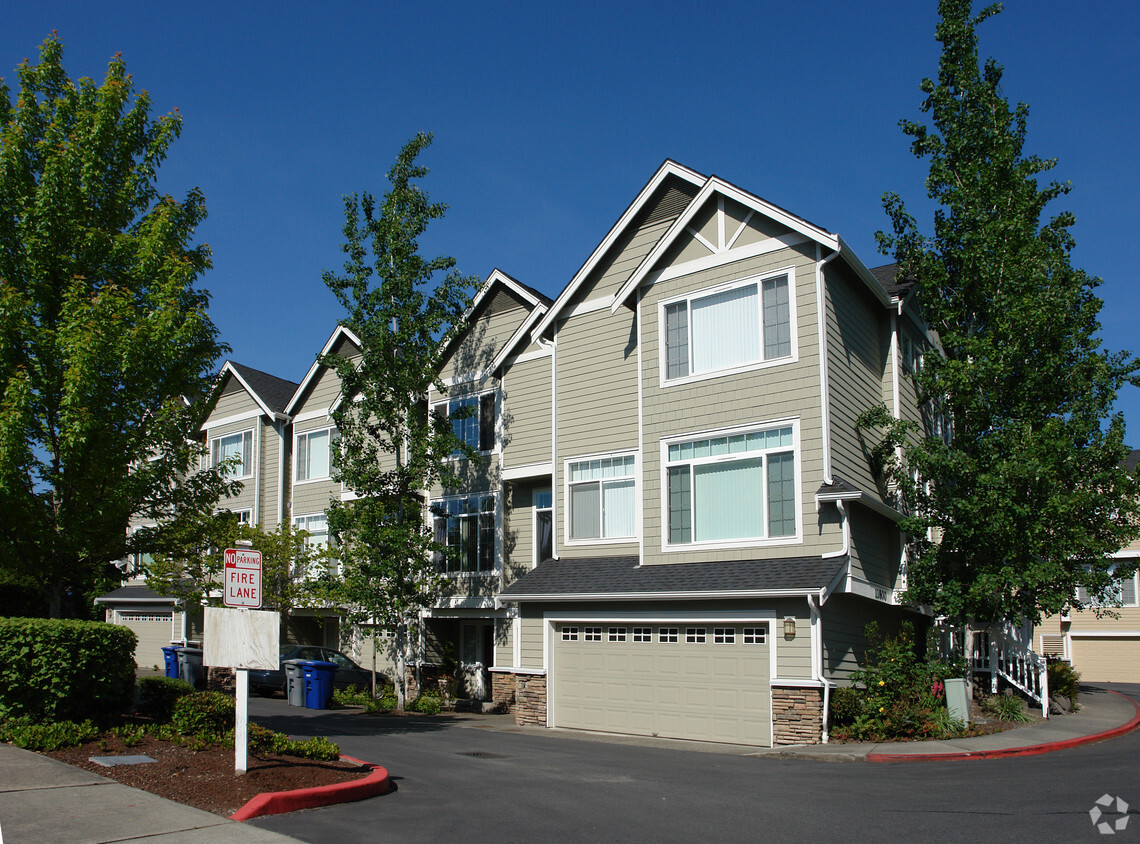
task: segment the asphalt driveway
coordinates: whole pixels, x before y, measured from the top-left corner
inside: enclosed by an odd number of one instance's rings
[[[251,715],[260,723],[298,735],[327,734],[348,754],[387,766],[397,787],[390,794],[365,801],[255,820],[255,825],[314,842],[437,841],[746,841],[795,837],[813,841],[1099,840],[1087,812],[1107,792],[1140,809],[1140,731],[1099,744],[1023,759],[880,765],[749,756],[749,748],[599,737],[569,732],[514,728],[509,717],[378,718],[346,713],[311,713],[271,701],[251,701]]]

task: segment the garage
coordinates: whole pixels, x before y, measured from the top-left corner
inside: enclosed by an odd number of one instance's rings
[[[1071,641],[1073,666],[1080,674],[1083,682],[1140,682],[1140,637],[1106,636],[1073,636]]]
[[[767,746],[771,744],[771,635],[766,623],[693,622],[653,624],[566,621],[555,625],[553,653],[553,716],[554,726],[642,735]]]
[[[138,638],[135,654],[136,664],[141,667],[164,666],[164,657],[161,648],[170,645],[172,640],[181,636],[181,613],[170,611],[116,611],[115,623],[127,626],[135,632]]]

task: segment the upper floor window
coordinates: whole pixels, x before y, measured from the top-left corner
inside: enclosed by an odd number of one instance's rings
[[[228,470],[228,476],[236,478],[246,477],[253,474],[252,449],[253,432],[251,428],[243,432],[217,437],[211,440],[211,467],[216,467],[224,461],[237,457],[240,462]]]
[[[432,506],[435,540],[449,549],[441,562],[446,572],[482,572],[493,571],[495,567],[495,498],[491,495],[472,495],[437,501]]]
[[[667,480],[666,497],[668,543],[674,545],[701,542],[752,540],[796,536],[797,528],[794,425],[783,425],[774,427],[668,443],[665,456]]]
[[[569,539],[576,540],[626,538],[635,536],[636,514],[635,482],[634,477],[635,455],[618,456],[567,462],[567,496],[569,504]]]
[[[333,464],[332,447],[337,437],[336,428],[327,428],[298,434],[296,439],[295,460],[295,480],[300,481],[321,479],[330,477]]]
[[[451,419],[452,431],[459,441],[476,450],[483,452],[494,451],[496,439],[496,397],[493,392],[455,398],[438,406],[439,410],[446,410],[447,416]]]
[[[1139,607],[1137,584],[1137,576],[1135,572],[1131,577],[1121,578],[1115,578],[1104,599],[1098,599],[1095,595],[1091,595],[1086,588],[1080,586],[1077,590],[1077,598],[1083,604],[1095,607]]]
[[[318,547],[326,547],[329,543],[328,522],[326,513],[321,513],[312,515],[298,516],[294,518],[294,527],[299,530],[307,531],[309,535],[305,540],[307,545]]]
[[[666,381],[731,370],[792,356],[793,350],[790,274],[786,272],[776,276],[749,281],[710,293],[693,295],[663,304],[663,373]]]

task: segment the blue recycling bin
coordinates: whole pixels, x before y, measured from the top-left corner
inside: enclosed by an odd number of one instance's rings
[[[336,667],[334,663],[323,661],[302,661],[301,665],[304,679],[305,697],[305,707],[311,709],[327,709],[332,696],[334,678]]]
[[[164,657],[165,671],[165,677],[175,679],[179,678],[179,666],[177,652],[184,646],[168,646],[162,647]]]

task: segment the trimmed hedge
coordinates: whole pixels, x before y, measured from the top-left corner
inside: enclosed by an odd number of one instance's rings
[[[158,723],[170,723],[176,702],[181,698],[194,692],[194,687],[184,680],[164,677],[142,677],[138,682],[140,709],[143,713],[150,716]]]
[[[0,718],[24,716],[36,721],[81,721],[89,717],[100,718],[118,714],[128,708],[133,700],[135,681],[134,652],[138,637],[130,628],[100,622],[52,619],[0,618]]]
[[[200,691],[180,697],[174,704],[171,725],[185,736],[192,736],[207,740],[220,740],[226,732],[235,728],[235,699],[221,692],[211,691]]]

